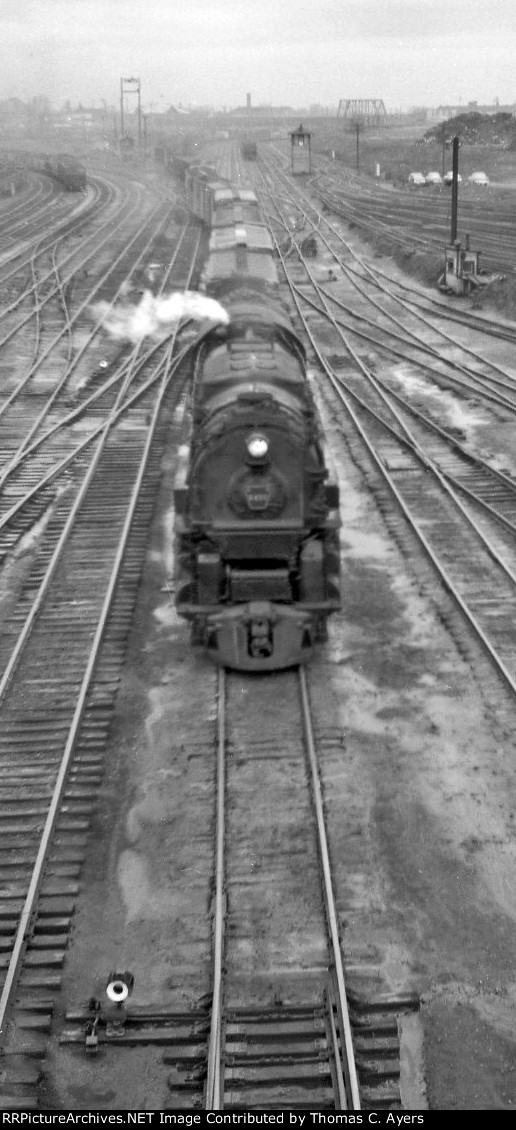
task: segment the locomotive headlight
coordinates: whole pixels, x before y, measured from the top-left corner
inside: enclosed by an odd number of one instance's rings
[[[269,448],[269,441],[263,434],[253,433],[247,440],[246,445],[250,456],[255,459],[260,459],[265,457]]]

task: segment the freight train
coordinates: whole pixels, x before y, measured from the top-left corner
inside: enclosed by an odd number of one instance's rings
[[[218,664],[245,671],[269,671],[302,664],[311,657],[316,640],[326,639],[326,617],[340,606],[339,495],[335,478],[330,474],[319,419],[307,378],[305,352],[282,302],[272,240],[253,191],[221,181],[213,170],[196,166],[186,173],[186,195],[189,208],[211,231],[201,290],[222,302],[230,321],[209,327],[198,350],[174,490],[175,513],[175,599],[178,612],[193,623],[192,637]]]
[[[87,180],[85,167],[73,157],[66,154],[62,154],[49,157],[45,161],[43,165],[42,171],[51,176],[68,191],[83,191],[86,187]]]

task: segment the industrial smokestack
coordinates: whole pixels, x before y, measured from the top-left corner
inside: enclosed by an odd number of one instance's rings
[[[459,144],[459,136],[454,136],[453,141],[452,183],[451,220],[451,243],[453,244],[457,237],[458,190],[458,166]]]

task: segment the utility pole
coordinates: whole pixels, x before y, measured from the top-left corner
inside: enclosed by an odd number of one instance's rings
[[[459,153],[459,136],[454,136],[453,141],[452,190],[452,206],[451,229],[451,244],[453,245],[457,237],[458,194],[458,175]]]

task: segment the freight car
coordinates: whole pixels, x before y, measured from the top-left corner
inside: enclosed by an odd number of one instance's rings
[[[210,216],[211,240],[204,275],[205,293],[222,300],[230,322],[208,328],[198,352],[175,488],[175,596],[178,612],[193,623],[193,641],[203,644],[216,663],[241,670],[258,671],[286,668],[309,660],[316,640],[325,638],[327,616],[340,605],[338,486],[330,474],[320,425],[306,374],[306,355],[280,299],[278,277],[268,228],[257,222],[258,205],[253,193],[213,180],[191,170],[186,183],[194,212]],[[241,219],[248,211],[253,218],[250,224]]]
[[[87,181],[86,176],[86,171],[83,165],[73,157],[65,154],[48,157],[43,166],[43,171],[52,177],[65,188],[70,191],[81,191],[85,189]]]

